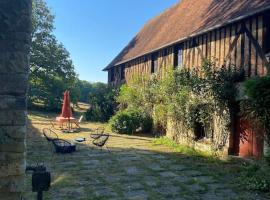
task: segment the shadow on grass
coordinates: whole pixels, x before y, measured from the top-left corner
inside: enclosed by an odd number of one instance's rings
[[[155,138],[155,136],[151,135],[144,135],[138,134],[130,135],[126,135],[120,134],[122,135],[110,135],[110,137],[119,138],[125,138],[131,140],[139,140],[148,141],[152,141],[151,139]]]

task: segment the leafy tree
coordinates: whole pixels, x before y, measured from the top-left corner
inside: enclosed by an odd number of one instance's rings
[[[33,0],[33,20],[32,43],[30,55],[30,65],[29,88],[29,102],[31,106],[35,103],[40,103],[49,109],[54,109],[59,108],[64,90],[68,89],[72,91],[77,91],[74,87],[77,77],[69,52],[65,49],[64,45],[58,42],[52,32],[54,28],[54,18],[44,0]],[[73,102],[79,100],[75,98],[70,98]]]
[[[99,121],[103,122],[109,120],[110,117],[114,114],[116,107],[115,97],[117,92],[116,89],[113,88],[103,83],[92,83],[91,86],[92,87],[89,96],[90,109],[87,111],[86,115],[86,119],[90,121]]]
[[[74,106],[78,106],[78,102],[83,102],[79,99],[81,99],[81,89],[79,84],[80,80],[78,79],[76,79],[74,85],[71,85],[73,86],[69,89],[70,93],[70,101],[73,102]]]
[[[77,86],[80,90],[80,96],[79,100],[82,102],[87,102],[88,104],[89,100],[89,94],[92,90],[93,89],[92,84],[87,81],[82,80],[78,80],[76,84],[77,84]]]

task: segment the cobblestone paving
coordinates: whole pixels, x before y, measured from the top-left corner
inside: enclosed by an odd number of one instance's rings
[[[77,137],[86,137],[88,141],[82,144],[77,144],[78,149],[75,153],[67,155],[57,155],[52,153],[52,148],[41,135],[42,128],[50,126],[45,118],[32,116],[30,124],[30,130],[28,134],[28,155],[27,153],[28,164],[32,164],[43,161],[52,173],[52,184],[49,192],[45,192],[45,199],[56,200],[154,200],[160,200],[164,199],[175,200],[195,200],[199,199],[212,200],[218,199],[223,200],[251,199],[258,200],[266,198],[253,192],[245,192],[238,189],[231,184],[229,176],[224,176],[220,170],[214,170],[209,168],[198,160],[183,155],[175,154],[172,150],[165,146],[158,146],[153,144],[153,139],[146,137],[119,135],[112,134],[108,142],[108,147],[110,151],[97,149],[92,146],[89,136],[89,128],[94,128],[96,124],[83,124],[84,131],[76,134],[62,134],[58,132],[61,138],[72,140]],[[27,178],[25,198],[30,200],[35,199],[34,195],[31,191],[30,174]]]

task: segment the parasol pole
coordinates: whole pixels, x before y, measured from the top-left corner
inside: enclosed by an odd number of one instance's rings
[[[70,118],[68,116],[68,130],[70,133]]]
[[[71,109],[70,100],[70,94],[68,90],[68,99],[69,109],[69,113],[71,113]],[[71,132],[70,119],[70,114],[68,117],[68,126],[69,132]]]

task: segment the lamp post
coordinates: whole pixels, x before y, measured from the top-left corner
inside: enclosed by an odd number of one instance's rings
[[[37,200],[42,200],[43,196],[43,191],[48,191],[50,186],[51,181],[51,177],[50,172],[46,171],[46,167],[42,165],[39,165],[35,166],[30,166],[26,167],[26,171],[31,171],[33,172],[32,177],[32,190],[33,192],[37,192]]]

